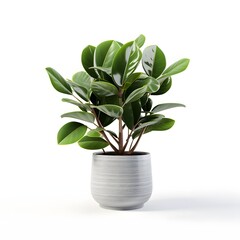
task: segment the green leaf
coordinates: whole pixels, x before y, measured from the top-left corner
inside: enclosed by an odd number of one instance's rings
[[[100,111],[99,110],[98,117],[103,127],[105,127],[112,123],[115,119],[116,118],[111,117],[104,113]]]
[[[75,143],[76,142],[80,140],[84,135],[87,129],[88,128],[84,125],[80,123],[76,122],[70,122],[66,124],[58,131],[57,138],[58,144],[62,145]]]
[[[106,97],[116,95],[118,94],[118,89],[112,84],[107,82],[99,81],[95,81],[92,85],[92,91],[93,91],[95,95],[102,97]]]
[[[141,73],[134,73],[130,75],[126,80],[123,87],[124,90],[127,90],[134,82],[135,81],[139,78],[141,78],[139,77],[143,74]]]
[[[154,113],[162,111],[168,109],[178,107],[185,107],[185,105],[176,103],[163,103],[165,104],[160,104],[156,106],[152,109],[152,113],[153,111]]]
[[[123,108],[123,120],[129,129],[133,129],[133,128],[138,121],[140,117],[141,113],[141,105],[139,100],[137,100],[137,101],[125,104]]]
[[[94,123],[95,118],[93,114],[85,112],[75,111],[77,112],[72,112],[66,113],[60,116],[63,118],[64,117],[68,117],[77,119],[92,123]]]
[[[70,81],[68,81],[68,82],[76,93],[84,100],[88,102],[90,98],[90,93],[89,89],[84,89],[86,88],[82,87],[75,83]]]
[[[144,117],[140,119],[139,124],[139,125],[136,129],[136,130],[141,129],[154,124],[160,121],[164,116],[160,114],[155,114],[153,115],[149,115]]]
[[[96,47],[95,54],[95,67],[99,67],[110,68],[112,67],[112,63],[115,55],[120,48],[121,47],[119,43],[115,41],[111,40],[107,41],[105,41],[101,43]]]
[[[96,137],[84,136],[78,143],[80,147],[84,148],[85,149],[91,150],[102,149],[108,146],[109,144],[104,139],[100,137]]]
[[[190,60],[185,58],[183,59],[182,59],[176,62],[169,67],[163,72],[163,76],[171,76],[179,73],[184,71],[188,66],[190,61]]]
[[[104,131],[108,132],[108,133],[117,138],[118,138],[117,134],[114,132],[110,130],[106,130],[106,128]]]
[[[113,95],[111,96],[105,97],[101,97],[100,99],[100,103],[98,104],[94,104],[97,105],[101,105],[108,104],[119,105],[119,99],[118,95]]]
[[[126,44],[121,47],[115,56],[112,66],[112,73],[113,79],[118,86],[122,86],[128,77],[134,72],[138,65],[140,60],[141,60],[142,54],[139,48],[134,41]]]
[[[146,92],[151,93],[158,91],[160,84],[158,80],[152,77],[146,75],[146,77],[142,76],[141,77],[141,78],[136,80],[127,90],[127,92],[126,96],[130,95],[134,90],[142,87],[146,87]]]
[[[151,126],[150,126],[145,130],[147,130],[146,133],[152,131],[164,131],[169,129],[174,125],[175,121],[172,119],[166,118],[161,119],[158,123],[157,123]]]
[[[111,77],[111,68],[101,67],[96,67],[98,66],[94,67],[90,67],[93,69],[100,70],[100,72],[104,72],[105,73]]]
[[[151,94],[154,95],[160,95],[164,94],[171,88],[172,84],[172,79],[171,77],[167,77],[167,78],[162,79],[162,83],[160,80],[160,87],[158,91]]]
[[[166,118],[162,118],[160,121],[150,126],[146,127],[145,132],[144,130],[144,134],[145,134],[152,131],[162,131],[170,129],[174,124],[176,122],[172,119]],[[135,131],[134,132],[132,136],[133,140],[134,139],[138,136],[139,136],[139,135],[141,131],[141,129],[139,129]]]
[[[143,106],[147,103],[149,96],[149,94],[147,93],[143,95],[144,96],[140,98],[141,104],[141,106]]]
[[[90,76],[94,78],[98,78],[98,76],[94,69],[89,69],[94,66],[94,57],[95,47],[90,45],[88,45],[82,52],[81,61],[82,59],[82,64],[85,70]]]
[[[86,104],[83,104],[77,101],[71,99],[65,98],[63,98],[62,101],[65,102],[78,106],[82,111],[86,111],[90,109],[89,108]]]
[[[137,89],[130,93],[126,100],[125,99],[125,103],[123,104],[131,103],[129,102],[134,102],[142,97],[147,91],[147,86],[143,86],[143,87]]]
[[[154,78],[158,78],[164,70],[166,66],[166,61],[164,53],[161,50],[158,46],[154,45],[147,47],[143,52],[142,64],[145,71],[148,75],[154,77]]]
[[[97,130],[93,129],[95,130],[90,130],[86,135],[86,136],[93,137],[100,137],[101,135],[99,131],[98,132],[98,128]]]
[[[119,100],[117,95],[113,95],[115,96],[103,97],[101,98],[99,102],[95,102],[94,105],[104,105],[108,104],[119,105]],[[97,110],[95,110],[101,123],[103,126],[104,127],[108,126],[110,124],[114,121],[115,118],[111,117],[100,111],[96,109]]]
[[[153,93],[159,90],[160,86],[159,82],[154,78],[152,77],[148,77],[145,79],[141,81],[147,86],[147,92],[152,93]]]
[[[111,117],[117,118],[122,115],[123,111],[122,107],[116,105],[110,104],[104,104],[106,105],[92,106],[90,107],[95,108]]]
[[[138,38],[135,39],[135,41],[139,48],[140,48],[144,45],[145,41],[145,36],[141,34]]]
[[[72,80],[75,83],[81,87],[85,88],[85,89],[90,91],[89,89],[91,88],[92,80],[90,76],[85,72],[81,71],[82,72],[78,72],[73,75]]]
[[[57,91],[66,94],[70,94],[71,96],[72,92],[71,87],[69,85],[66,81],[57,71],[52,68],[48,67],[46,70],[49,76],[51,82],[53,86]]]
[[[151,112],[150,111],[152,107],[152,103],[153,104],[151,99],[149,98],[148,97],[146,104],[142,106],[142,109],[147,112]]]

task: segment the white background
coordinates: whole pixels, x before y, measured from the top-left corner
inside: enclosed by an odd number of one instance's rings
[[[240,41],[239,26],[240,18],[238,0],[166,1],[109,1],[105,0],[97,1],[26,1],[9,0],[0,2],[0,116],[0,239],[35,239],[117,239],[195,239],[240,239],[240,164],[239,143],[240,123],[239,104],[239,71]],[[166,54],[168,65],[181,58],[186,57],[190,58],[191,62],[187,71],[173,78],[173,87],[166,95],[154,99],[155,104],[162,102],[177,102],[186,104],[188,108],[181,108],[166,111],[165,115],[176,119],[175,127],[166,132],[149,134],[144,137],[138,149],[151,152],[152,158],[154,188],[152,197],[142,210],[120,212],[101,209],[93,200],[90,192],[91,152],[80,149],[77,145],[65,146],[58,146],[56,142],[56,132],[68,120],[59,118],[62,113],[77,110],[61,101],[62,95],[53,89],[44,68],[50,66],[58,70],[63,76],[71,78],[72,74],[82,69],[80,60],[81,50],[88,44],[96,45],[104,40],[113,39],[125,42],[135,39],[142,32],[147,38],[146,45],[157,44]]]

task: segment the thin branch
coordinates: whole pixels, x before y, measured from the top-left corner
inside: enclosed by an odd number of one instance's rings
[[[119,146],[119,152],[121,155],[124,151],[123,146],[123,134],[122,121],[122,117],[119,117],[119,138],[118,136],[119,140],[119,144],[118,142]]]
[[[133,138],[129,148],[129,152],[131,150],[134,140]]]
[[[119,154],[123,154],[124,153],[123,146],[123,125],[122,116],[123,115],[119,116],[118,121],[119,119],[119,130],[118,141],[119,143],[118,142],[119,148]],[[120,106],[123,106],[123,98],[122,100],[123,94],[123,90],[124,89],[120,88],[118,93],[119,103]]]
[[[107,131],[110,135],[115,141],[118,145],[119,143],[118,139],[114,136],[114,135]]]
[[[109,144],[115,152],[118,152],[118,150],[111,142],[104,131],[105,130],[100,131],[100,132],[103,136],[105,139]],[[92,112],[94,115],[98,124],[98,127],[103,128],[101,129],[104,129],[101,123],[96,115],[96,113],[94,109],[92,109]]]
[[[146,127],[142,129],[138,138],[135,144],[129,151],[130,154],[132,154],[135,150],[142,136],[143,135],[146,128]]]
[[[78,101],[82,104],[85,104],[83,102],[72,93],[71,95]]]
[[[128,136],[126,140],[125,145],[123,146],[123,150],[124,152],[129,142],[131,136],[134,129],[131,130],[131,132],[128,128]]]
[[[99,132],[103,135],[103,136],[105,139],[116,153],[118,150],[110,141],[107,136],[105,132],[104,131],[103,129],[102,131]],[[98,118],[94,109],[91,109],[91,110],[95,117],[98,124],[98,125],[94,123],[93,123],[96,127],[100,127],[100,128],[104,129],[104,128]],[[71,95],[78,101],[82,104],[84,103],[72,93]],[[118,143],[116,139],[114,137],[113,139]],[[104,151],[106,150],[102,149],[104,153],[106,152]],[[110,135],[113,137],[111,134]]]
[[[128,136],[126,140],[126,142],[124,146],[124,152],[129,142],[130,138],[131,137],[133,132],[136,128],[139,123],[139,120],[133,127],[131,131],[128,129]],[[135,139],[133,139],[130,145],[129,150],[129,152],[133,144],[134,140]]]

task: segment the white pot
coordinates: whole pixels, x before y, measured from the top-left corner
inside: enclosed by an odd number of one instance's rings
[[[115,155],[110,153],[106,154],[100,153],[94,153],[93,156],[92,168],[91,187],[93,198],[99,203],[101,207],[110,209],[121,210],[130,210],[143,207],[143,204],[150,198],[152,191],[151,157],[149,153],[141,152],[137,152],[133,155]]]

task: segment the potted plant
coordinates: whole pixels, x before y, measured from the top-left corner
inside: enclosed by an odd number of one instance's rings
[[[81,58],[84,71],[76,72],[70,81],[64,78],[52,68],[46,68],[53,87],[59,92],[70,96],[73,98],[65,98],[61,100],[79,107],[77,111],[66,113],[61,116],[76,119],[64,125],[57,134],[57,140],[59,145],[71,144],[77,142],[81,148],[92,150],[102,149],[102,152],[93,153],[91,189],[93,197],[102,207],[113,209],[133,209],[140,208],[150,198],[152,190],[151,162],[149,153],[135,151],[139,142],[143,135],[153,131],[161,131],[170,129],[174,124],[174,120],[164,116],[161,112],[167,109],[177,107],[184,107],[184,104],[172,103],[163,103],[152,106],[152,97],[164,94],[169,90],[172,84],[172,76],[185,70],[189,63],[189,59],[182,59],[166,68],[166,62],[165,55],[157,45],[148,46],[142,53],[141,48],[145,41],[145,37],[141,35],[136,39],[125,44],[111,40],[102,42],[96,47],[89,45],[82,52]],[[141,60],[144,72],[135,71]],[[106,147],[110,147],[112,151],[105,151]]]

